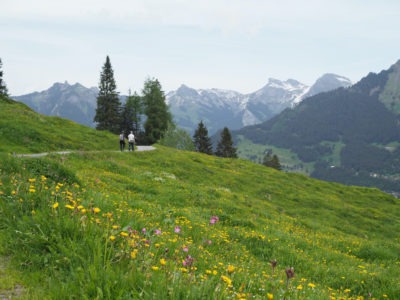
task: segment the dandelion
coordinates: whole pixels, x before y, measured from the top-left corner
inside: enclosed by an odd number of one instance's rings
[[[176,233],[180,233],[181,231],[181,227],[179,226],[175,226],[174,231]]]
[[[100,208],[96,207],[93,209],[94,214],[95,213],[96,214],[100,212],[101,211]]]
[[[120,235],[124,237],[127,237],[128,235],[128,233],[123,231],[119,233],[121,234]]]
[[[166,264],[166,260],[163,258],[160,259],[160,264],[163,266],[167,265]]]
[[[152,270],[157,271],[159,270],[159,267],[157,266],[152,266]]]
[[[58,208],[59,204],[57,201],[56,203],[54,203],[52,207],[54,208],[52,209],[54,209]]]
[[[301,285],[298,285],[296,289],[298,290],[302,290],[303,288],[304,287],[300,284]]]
[[[229,286],[227,287],[232,287],[232,280],[227,276],[222,275],[221,277],[222,281],[223,281]]]
[[[36,181],[36,179],[35,178],[31,178],[27,180],[31,183],[37,182]]]
[[[308,283],[308,287],[312,288],[312,289],[316,287],[316,285],[312,283]]]
[[[34,187],[30,187],[29,190],[30,193],[35,193],[36,191]]]
[[[68,204],[66,205],[65,206],[65,207],[71,210],[75,209],[74,208],[74,206]]]
[[[115,236],[111,235],[110,238],[111,241],[113,241],[117,238]]]
[[[227,270],[228,273],[231,274],[235,271],[235,267],[232,265],[228,265]]]
[[[351,290],[349,289],[345,289],[344,292],[346,293],[350,293]]]
[[[130,255],[131,259],[136,259],[138,251],[136,248],[135,250],[131,251]]]
[[[267,293],[267,299],[269,300],[273,300],[274,297],[273,294],[269,293]]]

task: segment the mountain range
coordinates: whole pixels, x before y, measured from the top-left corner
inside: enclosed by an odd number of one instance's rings
[[[280,157],[288,170],[301,171],[319,179],[355,185],[373,186],[389,192],[400,193],[400,60],[388,69],[377,74],[371,73],[352,86],[314,95],[305,99],[296,106],[285,110],[271,119],[259,124],[245,127],[232,133],[239,149],[239,156],[259,160],[267,149],[272,150]]]
[[[270,78],[265,86],[255,92],[247,94],[242,94],[236,91],[216,89],[201,89],[197,90],[183,85],[175,91],[170,92],[166,96],[170,109],[175,121],[179,127],[183,128],[192,133],[202,119],[210,134],[213,134],[224,127],[228,127],[232,130],[241,128],[245,126],[257,124],[267,120],[278,114],[286,108],[292,107],[300,102],[305,98],[315,94],[332,90],[341,87],[346,87],[351,85],[351,81],[345,77],[332,74],[325,74],[316,81],[311,87],[292,79],[281,81],[277,79]]]
[[[276,115],[288,107],[292,107],[308,96],[342,87],[351,85],[351,81],[344,77],[332,74],[325,74],[314,83],[311,87],[292,79],[282,81],[271,78],[265,86],[251,94],[242,94],[235,91],[216,89],[194,89],[184,85],[180,86],[176,91],[172,91],[166,94],[166,100],[177,125],[192,134],[202,119],[211,135],[225,126],[233,130],[263,122]],[[87,88],[78,83],[72,85],[67,82],[53,84],[49,89],[20,96],[13,96],[15,100],[25,103],[35,111],[45,115],[63,117],[84,125],[94,127],[93,120],[97,103],[98,87]],[[123,102],[126,96],[121,96]]]

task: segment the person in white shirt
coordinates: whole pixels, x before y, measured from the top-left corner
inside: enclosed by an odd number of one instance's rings
[[[131,150],[134,151],[135,136],[134,135],[132,131],[131,131],[129,135],[128,136],[128,144],[129,142],[128,150],[131,151]]]
[[[124,151],[125,145],[125,137],[123,132],[122,131],[119,137],[120,141],[120,150],[123,151]]]

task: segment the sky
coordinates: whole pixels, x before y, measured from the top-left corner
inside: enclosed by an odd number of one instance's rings
[[[370,73],[387,69],[400,59],[400,0],[241,0],[79,0],[60,1],[50,0],[0,0],[0,57],[2,61],[3,78],[11,95],[20,95],[48,89],[53,83],[67,81],[71,84],[78,82],[87,87],[98,86],[102,67],[108,54],[111,60],[118,91],[127,95],[129,90],[141,93],[145,80],[156,78],[166,93],[176,89],[183,84],[196,89],[216,88],[251,93],[263,87],[271,77],[281,80],[294,79],[310,86],[325,73],[333,73],[344,76],[355,82]]]

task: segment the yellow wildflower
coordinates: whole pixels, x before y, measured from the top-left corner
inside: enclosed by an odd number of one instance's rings
[[[267,299],[269,300],[273,300],[274,297],[273,294],[269,293],[267,293]]]
[[[308,287],[313,288],[315,288],[316,285],[312,283],[308,283]]]
[[[72,206],[68,204],[64,206],[67,208],[73,210],[74,208],[74,206]]]
[[[126,237],[128,236],[128,233],[123,231],[120,233],[121,236]]]
[[[95,207],[93,210],[94,213],[99,213],[101,211],[100,208]]]
[[[234,272],[235,271],[235,267],[232,265],[228,265],[227,272],[230,274]]]
[[[296,289],[298,290],[302,290],[303,288],[304,287],[300,284],[301,285],[298,285]]]
[[[35,178],[31,178],[28,180],[30,183],[33,183],[37,180]]]
[[[113,241],[117,238],[115,236],[111,235],[110,238],[111,241]]]
[[[163,266],[167,265],[166,264],[166,260],[163,258],[160,259],[160,264]]]
[[[159,267],[157,266],[152,266],[152,270],[157,271],[159,270]]]
[[[229,277],[222,275],[221,278],[226,284],[227,282],[228,287],[232,287],[232,281]]]
[[[131,259],[136,259],[138,251],[136,248],[135,250],[131,251],[130,255]]]
[[[58,208],[59,204],[58,202],[55,202],[52,207],[54,208],[52,209],[54,209]]]

